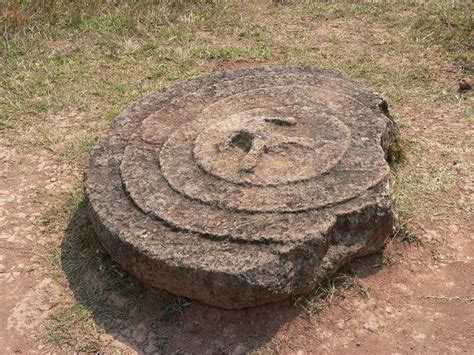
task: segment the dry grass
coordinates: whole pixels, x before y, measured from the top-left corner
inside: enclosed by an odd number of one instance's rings
[[[112,323],[128,316],[129,309],[115,309],[108,304],[110,292],[119,292],[132,303],[140,296],[128,289],[129,283],[103,253],[94,247],[92,235],[84,224],[71,223],[71,218],[81,211],[80,177],[89,151],[97,138],[119,112],[146,93],[175,81],[211,71],[248,65],[302,65],[334,67],[384,94],[401,129],[403,138],[398,154],[404,153],[405,163],[394,165],[394,196],[398,210],[402,211],[400,235],[407,242],[417,242],[420,224],[447,220],[463,223],[472,220],[472,204],[468,187],[473,171],[469,158],[470,144],[464,128],[472,126],[474,114],[471,95],[460,96],[456,91],[458,79],[473,76],[473,5],[465,1],[439,1],[426,4],[414,1],[365,3],[292,1],[290,5],[277,1],[244,2],[231,0],[158,1],[57,0],[8,0],[0,5],[0,132],[11,144],[45,147],[53,151],[59,164],[67,165],[77,173],[78,190],[72,191],[69,199],[53,207],[45,217],[49,232],[69,234],[61,254],[58,248],[49,259],[57,279],[66,289],[71,282],[84,292],[69,299],[51,321],[46,330],[45,340],[58,348],[80,351],[95,351],[100,348],[100,327],[113,327]],[[353,281],[323,286],[304,306],[314,315],[349,285],[355,286]],[[153,325],[155,330],[179,315],[183,305],[181,300],[174,300]],[[74,125],[59,128],[57,119],[71,112],[80,118]],[[158,337],[163,345],[170,340],[161,333]]]
[[[351,272],[350,265],[343,271],[338,273],[317,287],[317,288],[312,294],[303,296],[296,299],[295,304],[303,309],[306,315],[313,318],[323,313],[326,308],[336,300],[344,298],[349,290],[355,291],[361,296],[365,298],[370,298],[370,288],[363,285],[357,277]]]

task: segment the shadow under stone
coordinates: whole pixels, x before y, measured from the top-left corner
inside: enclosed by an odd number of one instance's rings
[[[353,260],[350,265],[351,272],[357,277],[363,279],[371,276],[375,274],[383,267],[384,263],[384,250],[381,251],[374,254],[359,258]]]
[[[300,315],[302,309],[289,300],[284,302],[240,310],[227,310],[214,307],[172,295],[166,292],[146,287],[138,280],[129,275],[105,253],[98,242],[83,203],[76,211],[70,221],[61,245],[61,265],[76,299],[82,308],[89,311],[95,323],[105,330],[106,335],[95,334],[96,339],[91,349],[90,337],[85,335],[79,324],[71,324],[71,333],[76,335],[75,350],[85,349],[83,338],[88,340],[87,350],[100,351],[105,347],[109,350],[124,350],[122,343],[140,353],[246,353],[260,348],[269,342],[283,325]]]

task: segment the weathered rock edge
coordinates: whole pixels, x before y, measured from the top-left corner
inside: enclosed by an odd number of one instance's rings
[[[128,197],[121,180],[120,169],[123,153],[132,133],[137,130],[144,119],[174,98],[207,87],[211,92],[213,84],[226,80],[232,80],[246,76],[300,74],[342,79],[354,90],[344,93],[363,103],[385,122],[385,127],[378,138],[384,153],[388,154],[390,144],[395,140],[397,133],[396,125],[389,115],[386,102],[380,97],[344,77],[339,71],[328,69],[279,67],[236,70],[198,77],[149,94],[118,117],[93,150],[85,176],[85,189],[90,217],[100,242],[115,261],[146,284],[213,305],[226,308],[240,308],[272,302],[308,292],[344,264],[355,258],[376,252],[382,248],[386,240],[392,233],[394,218],[389,191],[389,174],[377,185],[349,201],[323,208],[318,219],[319,231],[311,238],[282,244],[265,241],[261,243],[201,236],[197,233],[176,229],[146,215]]]

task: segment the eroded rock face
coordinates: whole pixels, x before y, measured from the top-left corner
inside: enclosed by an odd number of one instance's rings
[[[394,219],[388,191],[389,169],[385,157],[396,132],[395,124],[389,117],[385,101],[334,70],[282,67],[237,70],[199,77],[153,93],[120,115],[94,149],[86,174],[85,185],[92,220],[101,243],[116,261],[146,283],[173,293],[225,308],[254,306],[308,292],[341,266],[354,258],[378,251],[391,233]]]

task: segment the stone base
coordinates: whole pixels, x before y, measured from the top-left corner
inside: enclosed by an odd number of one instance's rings
[[[396,133],[396,127],[382,98],[346,78],[338,71],[327,69],[280,67],[236,70],[198,77],[150,94],[119,116],[93,150],[85,179],[85,188],[91,218],[100,241],[115,261],[144,282],[172,293],[226,308],[237,308],[260,305],[308,292],[340,267],[354,258],[379,251],[392,232],[394,220],[389,192],[389,169],[385,158]]]

